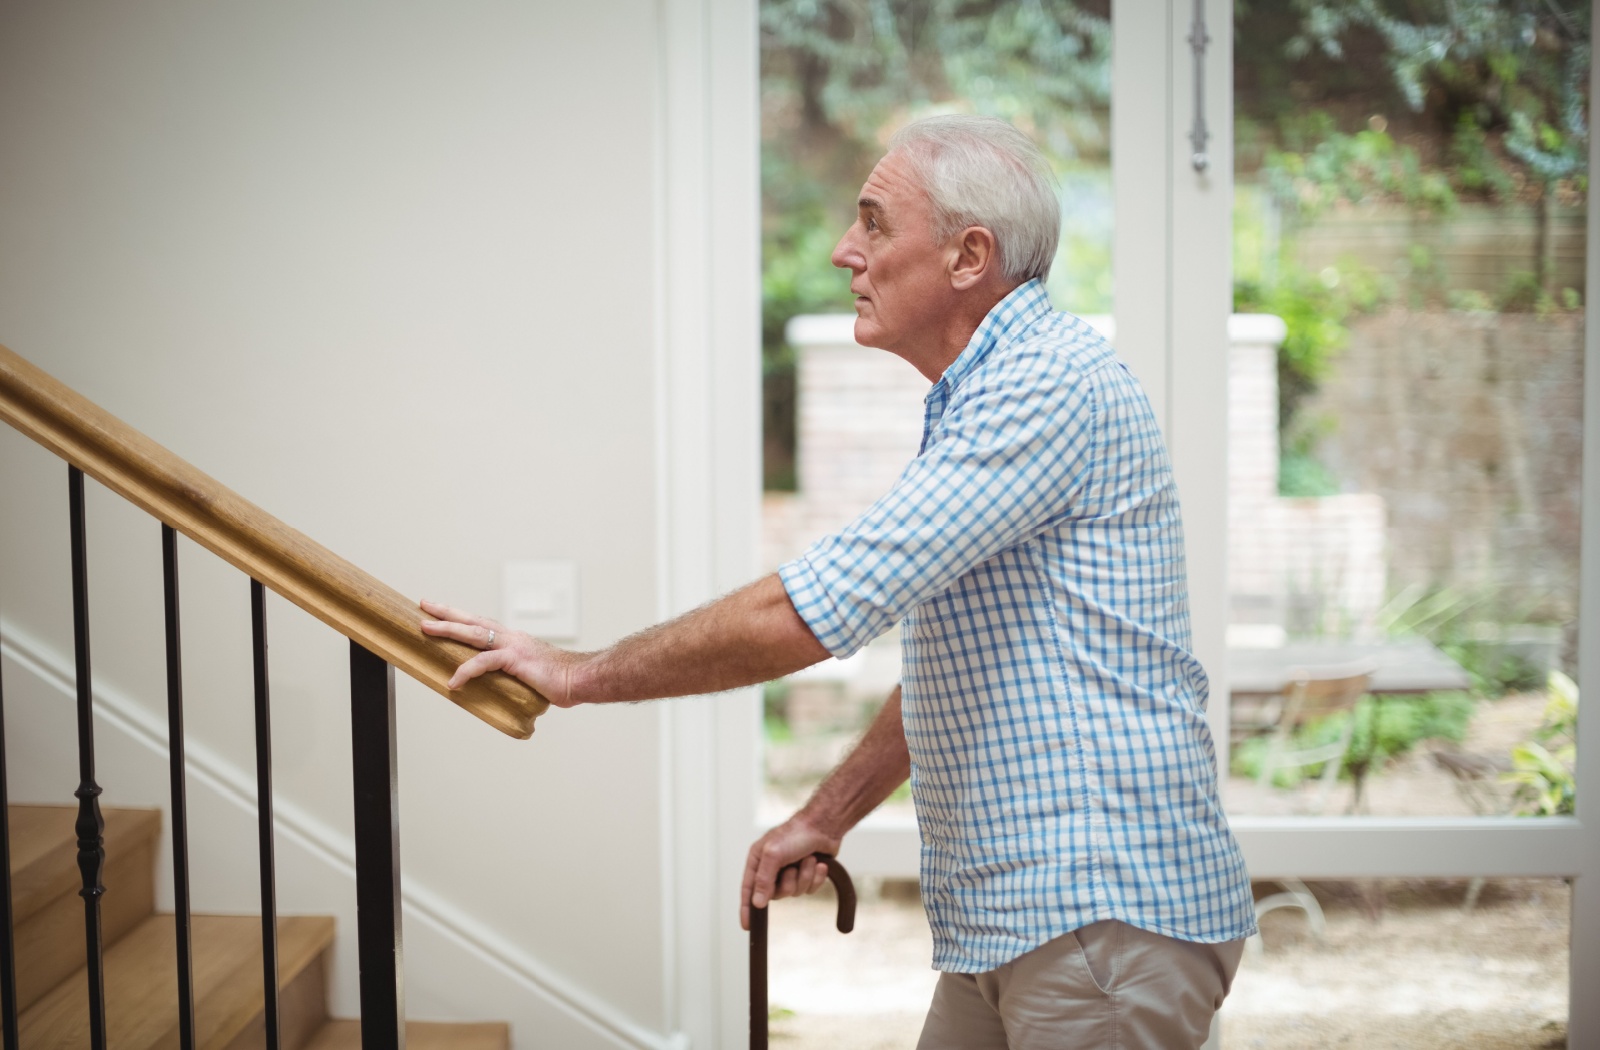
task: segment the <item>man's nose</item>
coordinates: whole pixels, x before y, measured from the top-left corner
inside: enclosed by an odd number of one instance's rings
[[[844,234],[836,245],[830,260],[835,267],[857,271],[864,270],[866,261],[859,250],[855,245],[853,236],[854,226]]]

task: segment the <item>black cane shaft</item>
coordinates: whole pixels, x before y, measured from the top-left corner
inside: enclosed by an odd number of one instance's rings
[[[752,908],[750,912],[750,1050],[768,1050],[768,997],[767,948],[768,910],[764,908]]]

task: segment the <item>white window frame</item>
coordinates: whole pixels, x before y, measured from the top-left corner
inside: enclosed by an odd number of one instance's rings
[[[1113,22],[1113,153],[1115,192],[1114,248],[1118,349],[1144,381],[1164,422],[1185,510],[1196,647],[1213,680],[1211,714],[1222,769],[1227,767],[1229,685],[1224,630],[1227,617],[1227,322],[1231,306],[1232,99],[1232,0],[1203,0],[1211,41],[1205,58],[1204,109],[1211,136],[1207,171],[1195,172],[1188,137],[1194,111],[1193,59],[1188,41],[1193,0],[1131,0],[1116,4]],[[1529,876],[1571,879],[1569,1046],[1600,1044],[1600,886],[1600,721],[1591,716],[1579,725],[1576,818],[1512,818],[1230,817],[1253,877],[1295,876],[1303,878]],[[1586,326],[1581,578],[1580,691],[1600,691],[1600,566],[1600,323],[1591,307]],[[1600,273],[1600,210],[1589,209],[1589,274]],[[1591,136],[1591,170],[1600,170],[1600,136]],[[1591,98],[1600,98],[1599,62],[1591,74]]]

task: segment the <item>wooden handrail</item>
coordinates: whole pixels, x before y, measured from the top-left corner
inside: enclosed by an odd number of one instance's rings
[[[459,643],[424,636],[418,627],[424,617],[416,603],[254,505],[8,349],[0,345],[0,419],[370,651],[506,734],[522,739],[531,736],[535,720],[549,706],[544,697],[515,678],[499,672],[484,675],[453,692],[446,684],[457,666],[477,651]]]

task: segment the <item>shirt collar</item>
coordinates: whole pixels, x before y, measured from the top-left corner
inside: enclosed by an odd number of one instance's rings
[[[961,354],[944,372],[935,387],[941,384],[948,390],[953,390],[969,372],[985,359],[995,346],[1008,341],[1025,330],[1051,309],[1047,293],[1041,280],[1034,278],[1017,287],[991,309],[977,328]]]

